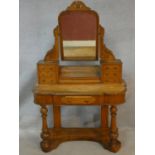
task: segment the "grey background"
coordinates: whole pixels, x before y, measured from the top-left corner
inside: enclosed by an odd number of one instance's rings
[[[20,147],[20,155],[34,154],[32,155],[38,154],[40,155],[45,153],[40,151],[39,145],[40,139],[39,135],[41,127],[41,119],[38,105],[33,104],[33,98],[32,89],[35,83],[36,77],[36,65],[37,61],[43,58],[49,48],[50,49],[53,45],[53,30],[57,23],[58,14],[67,7],[74,0],[20,0],[20,82]],[[118,124],[120,131],[120,138],[123,143],[123,147],[118,154],[133,155],[134,153],[134,103],[135,98],[134,81],[135,74],[134,53],[134,0],[83,0],[88,6],[97,11],[100,17],[100,23],[105,29],[105,43],[107,47],[111,49],[116,57],[121,59],[123,63],[123,77],[127,84],[126,104],[119,106],[118,113]],[[63,107],[62,112],[63,118],[62,122],[63,126],[76,127],[97,127],[100,123],[99,107]],[[57,150],[49,153],[53,155],[66,154],[70,155],[83,154],[94,154],[99,155],[106,152],[106,155],[112,154],[105,150],[98,144],[94,142],[68,142],[59,146]],[[49,126],[53,126],[51,108],[49,108]]]

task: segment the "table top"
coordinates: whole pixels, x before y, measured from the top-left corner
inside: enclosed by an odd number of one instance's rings
[[[33,93],[36,94],[53,95],[73,95],[100,95],[107,94],[111,95],[125,93],[126,91],[126,85],[124,81],[121,83],[112,83],[106,84],[102,83],[92,84],[60,84],[44,85],[36,84],[35,88],[33,89]]]

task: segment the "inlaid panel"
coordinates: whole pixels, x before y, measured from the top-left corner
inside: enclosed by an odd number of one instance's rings
[[[102,67],[102,81],[106,83],[118,83],[119,81],[119,84],[122,80],[122,67],[121,63],[113,64],[114,63],[110,64],[103,64]]]
[[[51,64],[53,63],[49,64],[45,64],[39,63],[38,66],[38,83],[41,84],[51,84],[56,83],[58,77],[57,73],[58,75],[58,68],[57,64]]]

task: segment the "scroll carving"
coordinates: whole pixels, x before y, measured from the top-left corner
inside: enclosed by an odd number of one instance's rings
[[[99,28],[100,42],[100,55],[101,61],[103,60],[106,61],[104,60],[108,61],[111,60],[115,60],[115,56],[113,55],[112,51],[107,48],[104,43],[104,29],[100,24]]]
[[[54,46],[51,50],[48,51],[44,59],[46,61],[58,61],[59,59],[59,28],[57,25],[56,27],[53,32],[54,32],[55,41]]]
[[[86,6],[83,2],[79,1],[75,1],[66,9],[69,10],[73,11],[76,10],[90,10],[90,8]]]

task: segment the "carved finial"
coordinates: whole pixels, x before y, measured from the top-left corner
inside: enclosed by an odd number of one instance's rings
[[[66,9],[71,10],[90,10],[89,6],[88,8],[82,1],[75,0],[77,1],[75,1]]]

